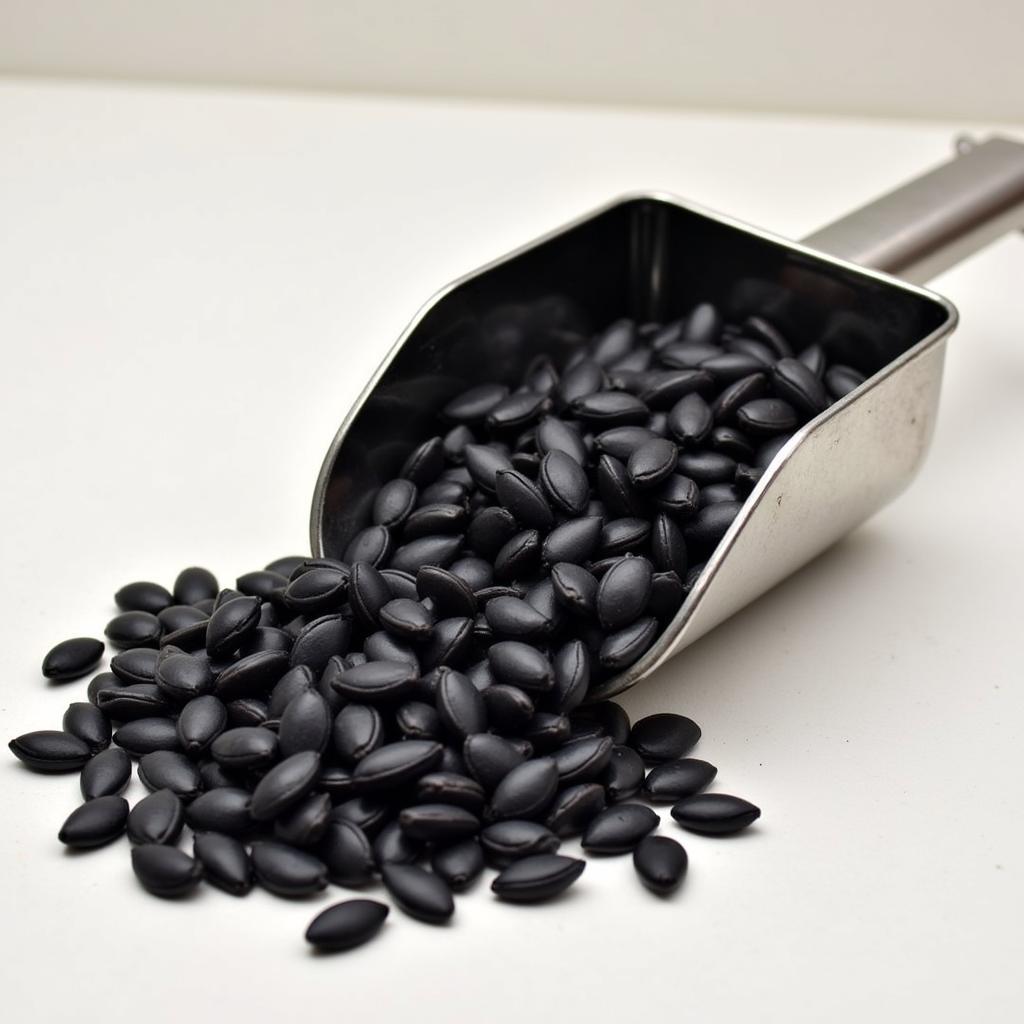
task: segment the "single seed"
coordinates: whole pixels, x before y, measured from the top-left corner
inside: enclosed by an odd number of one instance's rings
[[[149,844],[136,847],[131,853],[133,870],[140,883],[152,894],[167,898],[174,898],[184,895],[195,887],[202,877],[202,867],[198,862],[181,851],[170,846]]]
[[[590,853],[605,854],[621,854],[634,849],[643,838],[659,825],[659,817],[653,810],[641,804],[629,803],[618,803],[608,808],[592,819],[583,834],[581,842],[583,849]]]
[[[305,934],[305,939],[319,951],[332,952],[347,950],[363,944],[375,936],[388,916],[389,908],[385,905],[370,899],[352,899],[335,904],[320,912],[309,925]]]
[[[515,902],[536,902],[552,898],[563,892],[579,878],[586,866],[583,860],[552,854],[544,854],[519,860],[504,869],[492,883],[492,891],[502,899]]]
[[[760,809],[744,799],[720,793],[701,793],[684,799],[672,807],[672,817],[684,827],[691,831],[712,835],[723,835],[735,833],[747,827],[760,817]]]
[[[60,842],[72,848],[85,849],[103,845],[119,837],[124,831],[129,809],[128,802],[119,796],[109,795],[89,800],[74,810],[65,821],[58,835]]]

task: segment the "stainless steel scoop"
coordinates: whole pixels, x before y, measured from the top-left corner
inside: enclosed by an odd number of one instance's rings
[[[313,498],[310,536],[314,554],[340,557],[353,534],[366,524],[374,490],[393,476],[415,444],[437,432],[436,413],[450,397],[483,380],[517,383],[530,359],[543,352],[562,360],[594,330],[626,315],[640,322],[678,318],[700,301],[712,301],[732,320],[755,314],[775,324],[797,346],[820,342],[837,359],[869,374],[865,383],[800,429],[774,458],[675,617],[649,651],[626,671],[604,683],[595,695],[610,696],[627,688],[851,531],[907,486],[923,460],[933,430],[947,338],[958,323],[951,302],[910,282],[923,282],[1007,231],[1024,226],[1024,145],[998,137],[977,145],[961,142],[956,158],[813,234],[800,245],[663,193],[628,194],[448,285],[423,306],[392,349],[344,421],[325,458]]]

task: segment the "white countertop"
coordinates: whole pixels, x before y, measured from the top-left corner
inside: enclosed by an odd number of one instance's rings
[[[689,849],[690,877],[675,898],[660,902],[638,886],[629,857],[592,861],[571,896],[538,910],[496,905],[484,884],[460,900],[453,925],[434,929],[394,914],[378,940],[349,956],[310,958],[301,936],[314,911],[346,895],[334,888],[313,901],[287,902],[257,891],[240,901],[208,887],[183,904],[151,899],[133,881],[125,841],[88,855],[66,855],[55,833],[78,799],[77,776],[33,776],[9,758],[0,770],[5,826],[0,852],[3,918],[0,1001],[8,1021],[264,1021],[330,1017],[397,1022],[600,1020],[774,1021],[1011,1020],[1019,1013],[1024,902],[1021,620],[1024,376],[1024,237],[1010,237],[933,283],[959,306],[963,324],[950,346],[943,406],[931,456],[915,486],[871,523],[622,698],[631,714],[677,709],[703,725],[699,754],[720,766],[718,787],[760,803],[764,819],[744,837],[715,841],[663,826]],[[169,582],[183,564],[207,564],[225,580],[305,545],[309,500],[321,457],[347,407],[406,321],[438,285],[621,191],[658,186],[796,238],[945,157],[957,125],[722,116],[7,82],[0,85],[0,459],[3,466],[0,715],[4,737],[58,725],[68,700],[84,699],[85,682],[48,688],[37,672],[44,651],[67,635],[100,635],[118,585],[139,577]]]

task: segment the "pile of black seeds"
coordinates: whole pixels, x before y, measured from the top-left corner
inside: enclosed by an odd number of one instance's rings
[[[669,803],[680,826],[707,835],[734,833],[759,817],[758,808],[734,796],[703,792],[717,774],[713,765],[687,756],[701,735],[695,723],[679,715],[657,713],[631,725],[619,704],[586,701],[593,687],[636,662],[669,622],[758,478],[792,432],[864,379],[854,369],[828,365],[819,345],[794,355],[782,334],[761,318],[728,325],[706,303],[667,327],[617,321],[559,371],[547,358],[533,362],[518,390],[485,384],[455,398],[440,412],[448,431],[423,442],[373,500],[372,523],[353,539],[342,559],[289,557],[242,576],[227,590],[205,569],[185,569],[170,590],[151,582],[129,583],[114,596],[120,611],[104,632],[119,654],[88,685],[88,702],[70,704],[61,730],[26,733],[9,746],[28,767],[45,772],[80,771],[84,803],[67,818],[58,838],[72,847],[100,846],[128,832],[135,875],[149,891],[168,898],[189,892],[202,878],[238,896],[257,883],[280,896],[301,897],[333,884],[361,889],[380,878],[398,906],[418,919],[440,924],[454,913],[453,893],[467,888],[489,864],[499,870],[490,887],[499,898],[530,903],[557,895],[579,878],[585,861],[556,854],[562,838],[580,835],[587,854],[632,854],[641,881],[656,893],[672,892],[686,872],[687,854],[671,837],[652,835],[660,820],[650,803]],[[346,949],[374,935],[388,911],[375,900],[354,899],[329,907],[312,922],[306,938],[320,949]],[[58,644],[44,659],[43,674],[53,680],[77,679],[99,666],[103,642],[81,637]],[[129,781],[133,757],[149,794],[130,809],[120,794]],[[186,825],[194,834],[192,857],[176,846]]]

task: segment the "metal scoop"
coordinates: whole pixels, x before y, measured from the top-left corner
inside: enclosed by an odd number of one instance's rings
[[[933,430],[947,339],[957,324],[957,312],[949,301],[917,286],[1004,233],[1024,226],[1024,144],[994,137],[978,145],[961,141],[956,158],[796,243],[659,192],[624,196],[448,285],[423,306],[385,359],[342,424],[323,463],[311,507],[312,552],[340,558],[353,534],[367,523],[374,490],[395,475],[414,445],[437,432],[437,412],[450,397],[478,383],[497,380],[515,385],[533,356],[547,352],[558,364],[597,329],[621,317],[662,322],[680,317],[700,301],[713,301],[731,321],[760,315],[800,346],[819,341],[834,359],[867,373],[866,382],[796,432],[766,470],[676,615],[647,653],[627,670],[603,683],[591,696],[610,696],[626,689],[855,528],[907,486],[922,463]]]

